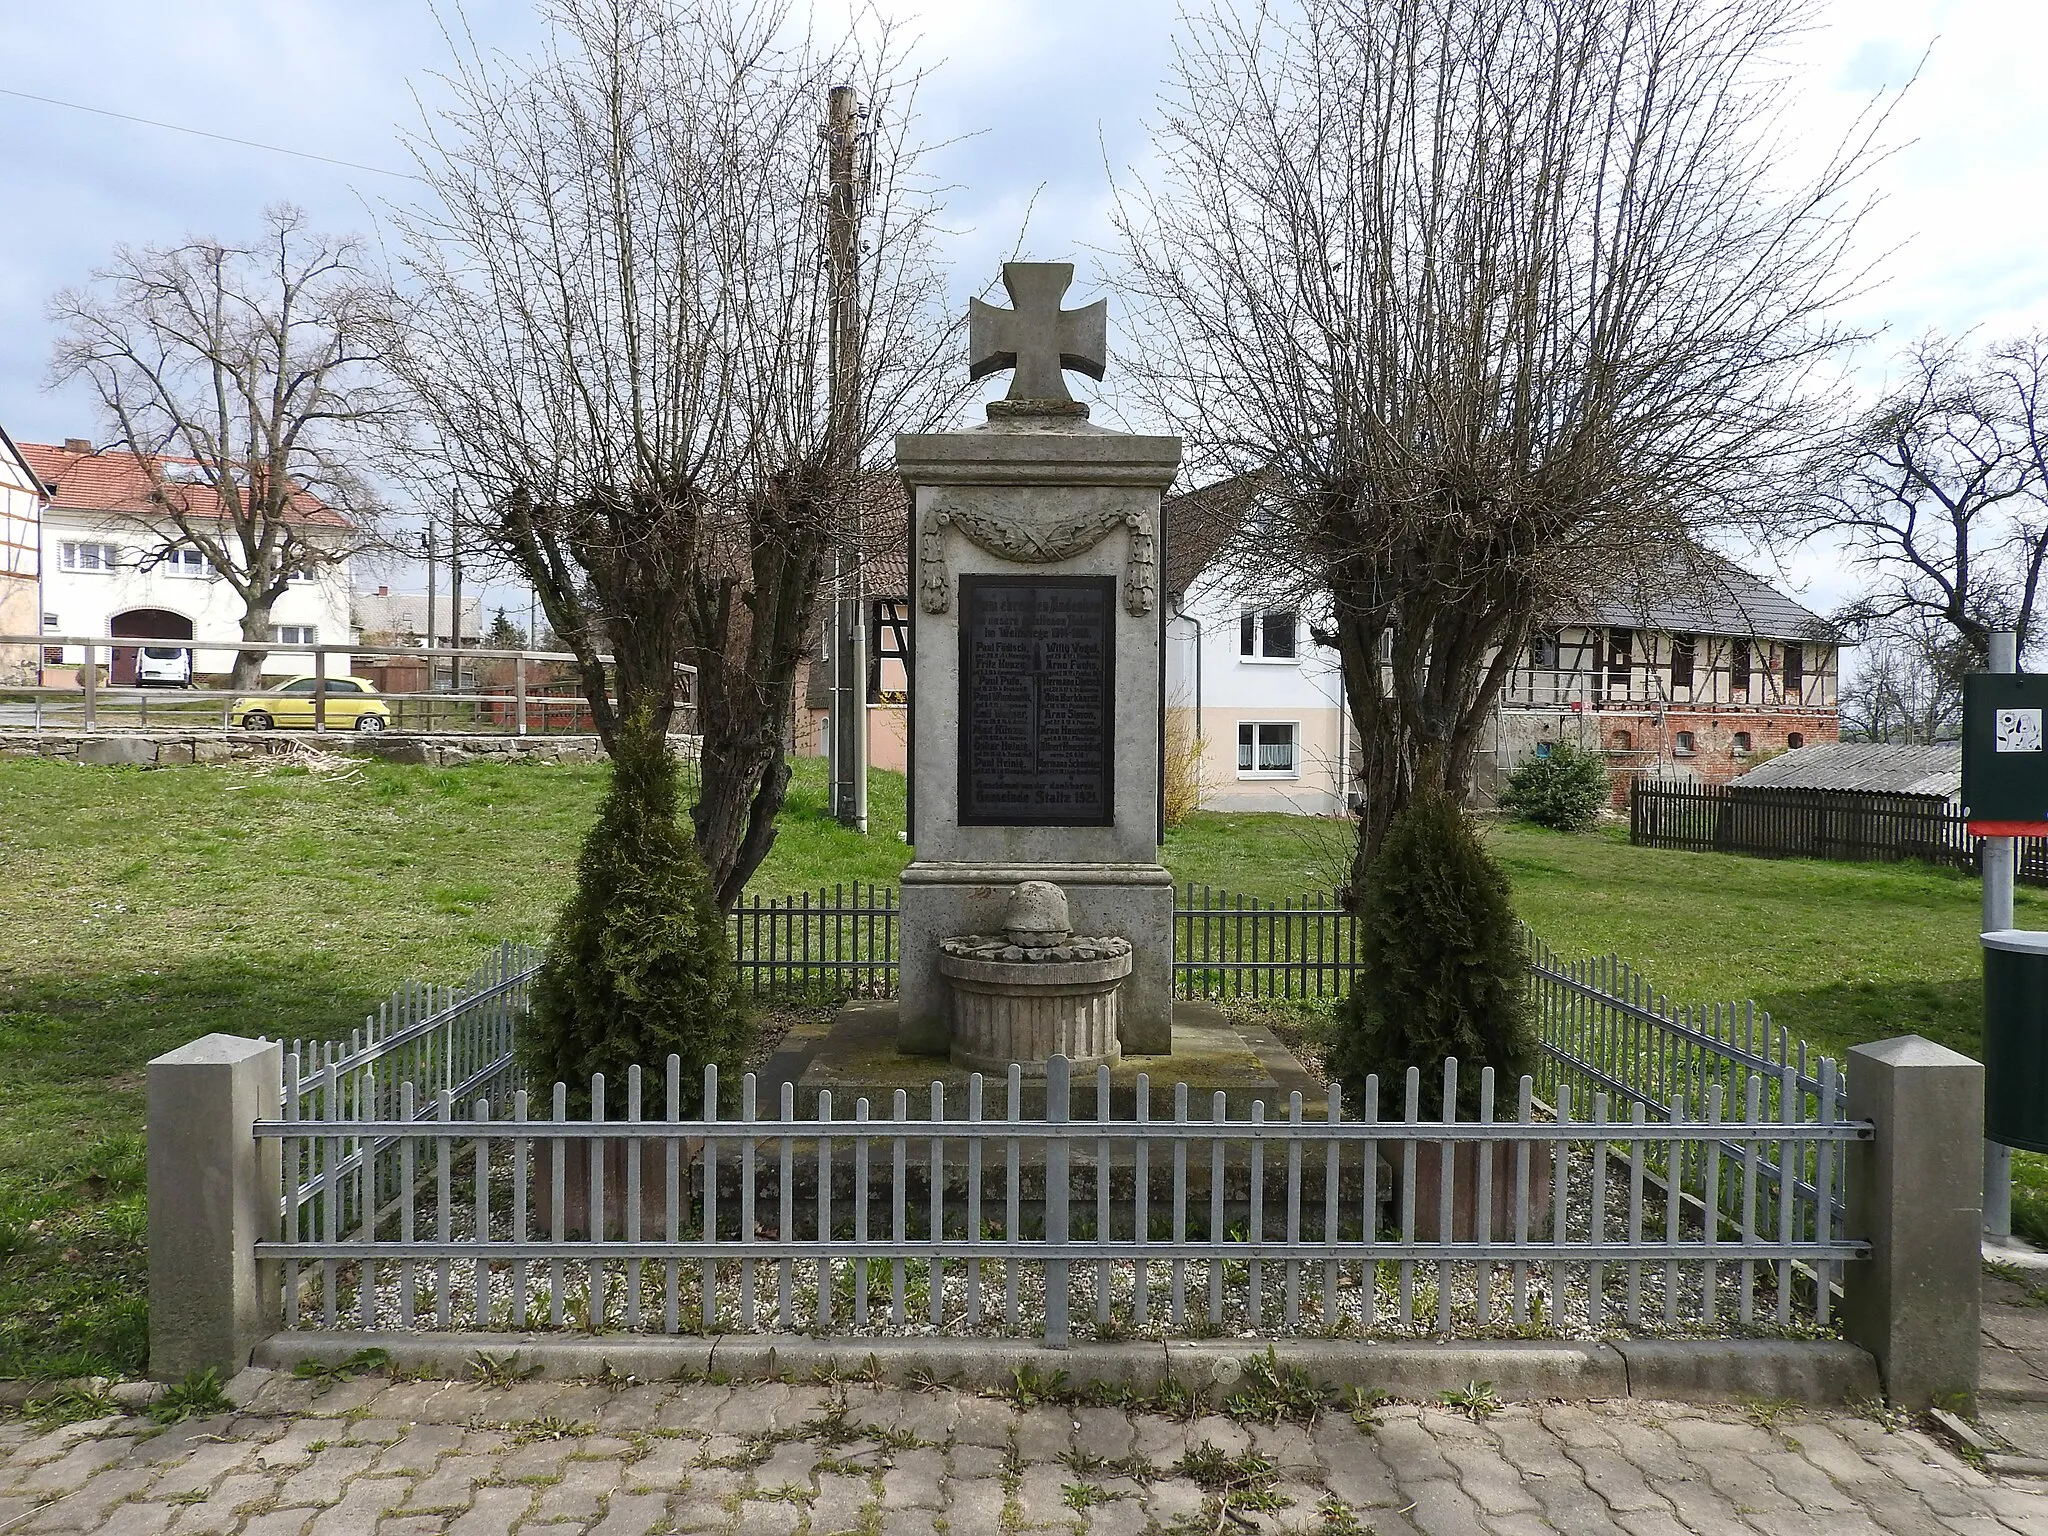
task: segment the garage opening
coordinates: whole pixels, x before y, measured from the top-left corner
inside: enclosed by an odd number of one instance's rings
[[[189,618],[167,610],[144,608],[117,614],[110,621],[109,632],[116,640],[130,638],[141,641],[190,641],[195,637],[193,623]],[[111,685],[118,687],[136,686],[140,645],[117,645],[113,649],[109,678]]]

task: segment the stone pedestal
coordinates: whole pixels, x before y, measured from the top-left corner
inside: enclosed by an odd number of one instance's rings
[[[997,930],[1008,894],[1021,880],[1050,880],[1066,890],[1076,932],[1128,938],[1134,955],[1118,1004],[1123,1051],[1159,1055],[1171,1050],[1173,879],[1159,863],[1163,605],[1159,588],[1160,500],[1181,459],[1178,438],[1129,435],[1091,426],[1077,406],[1035,414],[1026,403],[971,431],[899,436],[896,459],[910,496],[913,568],[910,837],[917,855],[902,877],[900,1049],[946,1056],[955,1039],[951,986],[938,967],[941,939]]]
[[[1122,1052],[1118,1037],[1118,984],[1131,968],[1127,953],[1115,958],[1067,965],[1056,978],[1047,978],[1045,966],[942,956],[941,967],[953,985],[952,1062],[972,1070],[998,1073],[1017,1061],[1027,1077],[1043,1077],[1047,1058],[1055,1054],[1066,1055],[1078,1070],[1121,1063]]]
[[[1120,1061],[1118,992],[1132,969],[1131,944],[1120,936],[1077,937],[1072,931],[1070,905],[1062,889],[1048,881],[1025,881],[1010,893],[1001,933],[956,935],[941,942],[939,968],[951,984],[953,1030],[950,1055],[955,1066],[1000,1073],[1015,1062],[1026,1076],[1046,1077],[1051,1056],[1063,1056],[1076,1068],[1115,1067]]]

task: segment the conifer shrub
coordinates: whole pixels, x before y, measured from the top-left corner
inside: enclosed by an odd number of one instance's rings
[[[591,1074],[606,1074],[608,1116],[623,1114],[625,1071],[635,1064],[654,1077],[644,1102],[659,1108],[667,1056],[680,1055],[685,1113],[700,1109],[704,1065],[716,1062],[723,1082],[733,1081],[752,1036],[752,1018],[742,1002],[722,916],[715,903],[710,878],[693,838],[677,819],[677,772],[664,733],[643,717],[622,731],[614,751],[612,780],[580,855],[576,889],[563,910],[535,985],[520,1043],[521,1061],[537,1092],[566,1082],[576,1114],[587,1110]]]
[[[1610,798],[1609,774],[1599,756],[1562,740],[1545,756],[1529,756],[1513,770],[1499,799],[1501,808],[1518,818],[1556,831],[1578,831],[1590,826]]]
[[[1526,995],[1525,949],[1504,873],[1487,854],[1461,807],[1441,794],[1420,794],[1392,820],[1372,869],[1359,914],[1361,966],[1331,1023],[1326,1065],[1353,1105],[1362,1104],[1367,1075],[1380,1076],[1379,1113],[1396,1117],[1404,1111],[1406,1070],[1416,1066],[1422,1073],[1421,1114],[1430,1119],[1441,1114],[1443,1059],[1458,1058],[1460,1118],[1477,1115],[1481,1068],[1490,1064],[1496,1072],[1496,1114],[1513,1111],[1515,1083],[1534,1066],[1538,1044]]]

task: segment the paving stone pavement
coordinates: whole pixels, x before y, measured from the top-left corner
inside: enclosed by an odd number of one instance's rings
[[[1677,1536],[2048,1536],[2048,1480],[1987,1475],[1917,1430],[1842,1413],[1726,1409],[1633,1401],[1510,1405],[1481,1417],[1439,1406],[1383,1404],[1365,1425],[1335,1410],[1311,1426],[1180,1419],[1100,1407],[1028,1406],[958,1393],[783,1385],[521,1383],[509,1388],[364,1377],[337,1385],[253,1372],[236,1382],[240,1410],[151,1433],[148,1420],[115,1417],[42,1432],[19,1420],[0,1422],[0,1536],[69,1531],[162,1536],[429,1536],[577,1536],[763,1532],[763,1536],[962,1536],[1036,1530],[1092,1536],[1289,1532],[1342,1536]]]

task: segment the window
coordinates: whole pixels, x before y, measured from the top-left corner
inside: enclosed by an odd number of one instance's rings
[[[289,569],[285,572],[288,582],[300,584],[312,582],[316,579],[314,571],[309,567],[300,566]]]
[[[1530,638],[1530,666],[1537,669],[1555,669],[1559,666],[1560,650],[1560,638],[1555,632],[1538,632]]]
[[[1749,754],[1752,749],[1752,742],[1750,733],[1746,731],[1738,731],[1733,734],[1732,749],[1734,754],[1740,756]]]
[[[1607,692],[1609,697],[1626,699],[1629,695],[1634,646],[1634,633],[1631,629],[1615,628],[1609,630]]]
[[[360,685],[351,679],[344,678],[328,679],[327,687],[329,694],[356,694],[363,691]]]
[[[118,566],[118,551],[116,546],[107,543],[71,541],[62,541],[60,549],[60,568],[66,571],[87,572],[113,572]]]
[[[1610,736],[1610,746],[1612,750],[1625,752],[1633,750],[1633,743],[1632,734],[1626,730],[1616,730]]]
[[[1243,659],[1294,661],[1296,657],[1297,613],[1291,609],[1273,609],[1261,611],[1247,610],[1240,617],[1240,654]]]
[[[160,566],[168,576],[192,579],[205,579],[214,573],[211,564],[203,552],[196,549],[181,548],[168,551]]]
[[[1787,644],[1784,648],[1783,673],[1784,681],[1784,696],[1787,701],[1797,701],[1803,696],[1804,674],[1804,663],[1803,648],[1797,644]]]
[[[280,691],[285,693],[299,695],[311,695],[315,690],[317,680],[309,678],[302,678],[286,684]]]
[[[1540,759],[1547,759],[1551,757],[1553,752],[1553,743],[1546,741],[1539,741],[1535,747],[1535,756]]]
[[[311,645],[317,643],[317,627],[310,625],[277,625],[272,628],[273,643],[292,645]]]
[[[909,656],[909,607],[907,603],[889,599],[876,599],[871,602],[867,686],[869,704],[906,704]]]
[[[1804,744],[1803,734],[1798,732],[1790,732],[1787,737],[1787,749],[1796,750],[1802,748]]]
[[[1694,686],[1695,637],[1689,634],[1672,636],[1671,685],[1674,691],[1681,688],[1689,690]]]
[[[1690,731],[1678,731],[1674,740],[1674,755],[1681,756],[1691,756],[1696,752],[1696,741],[1694,733]]]
[[[61,666],[63,662],[63,649],[60,645],[43,648],[42,661],[45,666]],[[61,629],[59,614],[45,613],[42,617],[43,634],[58,634]]]
[[[1751,654],[1750,643],[1742,638],[1731,641],[1730,662],[1730,679],[1731,689],[1734,693],[1746,695],[1751,683]]]
[[[1291,723],[1247,723],[1239,725],[1239,754],[1238,771],[1241,776],[1291,776],[1297,773],[1296,726]]]

